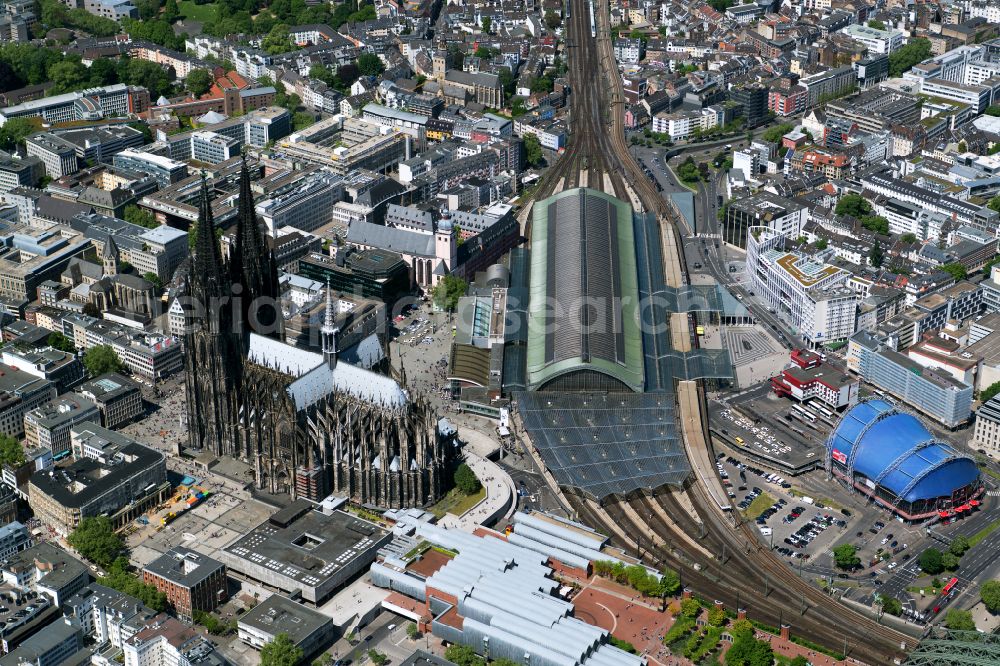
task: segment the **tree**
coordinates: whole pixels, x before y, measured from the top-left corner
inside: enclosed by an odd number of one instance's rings
[[[945,624],[948,629],[958,630],[975,631],[976,626],[970,611],[955,609],[950,609],[945,618]]]
[[[971,546],[969,539],[964,535],[957,535],[949,546],[949,552],[958,557],[963,556]]]
[[[663,587],[663,596],[674,595],[680,589],[681,581],[678,573],[676,570],[669,568],[664,568],[662,572],[661,583]]]
[[[730,634],[733,636],[734,640],[745,640],[754,636],[754,627],[750,621],[745,619],[739,619],[734,621],[730,627]]]
[[[809,662],[807,658],[801,655],[797,655],[796,657],[789,662],[789,666],[809,666]]]
[[[288,52],[296,49],[289,35],[290,27],[286,24],[282,23],[274,26],[265,38],[261,41],[261,46],[268,54],[275,55]]]
[[[772,666],[774,659],[773,651],[769,643],[754,638],[752,634],[748,636],[734,637],[734,642],[726,654],[725,661],[727,666]]]
[[[967,270],[965,266],[958,262],[953,262],[940,266],[941,270],[949,274],[957,281],[964,280],[967,276]]]
[[[879,30],[885,30],[885,24],[879,20],[873,19],[868,21],[868,27]]]
[[[979,397],[982,402],[987,402],[999,393],[1000,393],[1000,381],[999,381],[992,384],[985,389],[981,390]]]
[[[838,215],[848,215],[859,219],[872,211],[871,204],[859,195],[854,193],[844,195],[838,202],[834,212]]]
[[[159,276],[155,273],[151,272],[145,272],[142,277],[153,285],[154,289],[158,292],[162,290],[163,286],[162,281]]]
[[[701,180],[701,176],[697,166],[693,159],[689,156],[686,161],[681,164],[677,169],[676,172],[681,181],[687,183],[695,183]]]
[[[123,372],[125,367],[115,351],[110,345],[99,345],[89,348],[83,357],[83,363],[88,372],[91,377],[97,377],[104,374],[112,372]]]
[[[815,244],[816,250],[823,250],[827,249],[828,245],[828,240],[824,238],[820,238]]]
[[[0,128],[0,148],[7,150],[12,150],[19,145],[23,143],[25,138],[33,133],[39,131],[39,127],[33,122],[27,118],[11,118],[5,122],[2,128]]]
[[[539,166],[543,161],[543,153],[540,141],[535,133],[526,133],[523,138],[525,150],[525,158],[528,165],[534,167]]]
[[[776,144],[780,143],[782,137],[793,129],[794,129],[794,125],[790,123],[783,123],[770,128],[764,131],[761,138],[768,143]]]
[[[169,604],[165,593],[158,591],[155,586],[144,584],[131,569],[127,557],[120,555],[109,566],[105,575],[101,576],[98,580],[100,584],[137,598],[144,604],[155,611],[161,612],[167,610]]]
[[[180,18],[180,12],[176,0],[166,0],[164,7],[163,16],[164,20],[172,24]]]
[[[118,73],[114,62],[108,59],[100,59],[94,61],[89,68],[89,85],[93,87],[104,86],[114,84],[118,82]]]
[[[282,632],[275,636],[274,640],[264,645],[260,652],[260,662],[261,666],[296,666],[303,657],[303,650],[295,645],[290,638],[287,633]]]
[[[205,69],[194,69],[189,74],[185,82],[187,89],[191,92],[194,97],[199,98],[208,92],[212,87],[214,83],[213,77],[209,71]]]
[[[67,538],[68,543],[85,558],[99,565],[108,567],[120,556],[125,553],[125,546],[122,540],[114,530],[110,519],[105,516],[83,518],[77,527]]]
[[[407,624],[406,631],[407,635],[409,639],[414,640],[420,637],[420,632],[418,626],[412,622]]]
[[[488,34],[491,33],[492,21],[491,16],[483,16],[481,23],[483,32]]]
[[[994,614],[1000,613],[1000,580],[991,580],[982,584],[980,588],[980,595],[983,602],[987,609]]]
[[[388,662],[388,658],[385,654],[380,652],[373,648],[368,650],[368,656],[370,661],[377,666],[384,666]]]
[[[836,565],[839,569],[856,569],[860,564],[860,558],[856,557],[857,550],[855,546],[851,544],[842,544],[833,548],[833,553]]]
[[[456,276],[450,275],[446,275],[432,290],[432,299],[436,306],[449,312],[454,311],[460,298],[465,295],[468,286],[465,280]]]
[[[379,76],[384,70],[384,65],[379,57],[373,53],[365,52],[359,55],[357,61],[358,69],[363,76]]]
[[[467,495],[472,495],[479,491],[481,487],[481,483],[471,468],[465,463],[461,463],[456,469],[454,476],[454,481],[457,488]]]
[[[534,77],[531,82],[529,88],[532,93],[550,93],[554,88],[554,82],[551,76],[547,72],[541,76]]]
[[[550,31],[556,30],[562,24],[562,19],[552,10],[547,10],[544,17],[545,24]]]
[[[135,205],[127,205],[124,211],[123,216],[126,221],[139,226],[152,229],[158,228],[160,225],[156,220],[152,212],[142,209]]]
[[[964,153],[968,150],[968,146],[966,141],[963,140],[958,143],[957,149],[959,153]]]
[[[877,268],[881,267],[884,257],[884,253],[880,246],[880,243],[876,239],[871,249],[868,257],[870,265]]]
[[[694,619],[700,611],[701,607],[700,603],[695,598],[689,598],[685,599],[682,599],[680,603],[681,615],[690,619]]]
[[[66,60],[54,64],[48,69],[49,78],[53,84],[53,91],[62,93],[69,92],[80,89],[89,81],[90,75],[88,70],[81,62],[73,60]]]
[[[908,232],[903,234],[900,238],[901,242],[911,244],[917,242],[917,238],[916,235],[910,232]]]
[[[925,38],[916,38],[911,40],[906,44],[889,55],[889,76],[894,78],[900,76],[914,65],[926,59],[931,56],[931,45],[929,40]]]
[[[882,602],[883,612],[896,616],[902,615],[902,604],[898,599],[890,597],[883,597]]]
[[[942,561],[942,552],[934,548],[928,548],[921,553],[918,559],[918,564],[923,572],[932,575],[940,574],[944,569]]]
[[[18,468],[26,462],[25,452],[17,438],[4,434],[0,434],[0,466]]]
[[[887,218],[876,215],[867,215],[860,218],[862,226],[872,232],[884,236],[889,234],[889,224]]]
[[[955,571],[959,566],[959,558],[951,552],[944,552],[942,555],[942,566],[949,571]]]
[[[714,606],[708,611],[708,623],[712,626],[719,627],[725,624],[727,617],[724,609]]]
[[[447,660],[459,666],[485,666],[485,660],[481,657],[469,646],[456,644],[452,644],[446,650],[444,655]]]
[[[57,350],[69,353],[75,353],[76,349],[71,340],[62,333],[57,331],[50,333],[46,340],[47,345]]]

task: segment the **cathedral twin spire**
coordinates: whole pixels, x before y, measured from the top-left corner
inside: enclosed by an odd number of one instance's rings
[[[251,330],[280,339],[282,335],[282,321],[276,265],[271,251],[267,246],[255,213],[248,168],[244,158],[241,170],[236,236],[227,267],[223,261],[215,234],[214,221],[207,181],[202,179],[196,239],[189,283],[189,294],[208,308],[212,300],[231,295],[236,297],[240,308],[229,315],[239,323],[234,330],[246,334]]]

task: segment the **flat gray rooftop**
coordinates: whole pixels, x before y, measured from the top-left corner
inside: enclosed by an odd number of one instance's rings
[[[276,526],[272,519],[262,523],[236,542],[225,548],[225,552],[236,558],[267,568],[278,574],[291,578],[309,587],[317,587],[324,581],[337,575],[339,570],[377,544],[388,533],[376,525],[340,511],[335,511],[328,515],[310,509],[285,527]]]
[[[273,636],[282,633],[287,634],[294,644],[298,644],[325,625],[332,631],[332,622],[330,618],[278,594],[273,594],[248,612],[239,620],[239,624],[248,626]]]

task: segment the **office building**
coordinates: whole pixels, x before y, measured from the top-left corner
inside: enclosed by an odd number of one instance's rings
[[[357,251],[352,248],[342,248],[335,259],[321,253],[311,253],[299,261],[299,271],[301,275],[322,282],[328,282],[333,291],[377,299],[391,306],[396,300],[410,291],[410,270],[401,255],[387,250],[375,249]]]
[[[75,145],[51,133],[44,132],[30,136],[24,140],[27,154],[38,158],[43,162],[46,175],[53,179],[57,179],[69,174],[75,173],[78,169],[78,159]]]
[[[7,365],[0,365],[0,433],[20,439],[24,434],[24,415],[29,411],[48,402],[56,397],[56,387],[52,382],[36,377],[21,370]]]
[[[1000,221],[1000,213],[984,206],[950,196],[940,191],[916,184],[894,177],[891,171],[887,169],[867,172],[860,178],[862,185],[875,193],[917,205],[928,211],[942,213],[959,226],[966,225],[994,236],[996,229]]]
[[[206,638],[197,633],[194,629],[176,619],[161,613],[151,620],[139,631],[123,642],[124,666],[147,666],[153,664],[185,666],[224,666],[230,663],[216,652],[213,644]]]
[[[90,239],[63,225],[53,225],[43,229],[35,227],[18,227],[7,245],[0,247],[0,296],[17,301],[30,301],[36,297],[38,285],[46,280],[57,279],[72,259],[81,255],[91,247]]]
[[[144,410],[141,392],[137,384],[117,373],[109,373],[83,383],[76,389],[77,393],[91,401],[95,404],[100,414],[101,425],[106,428],[113,429],[142,415]]]
[[[295,646],[302,650],[304,660],[308,661],[311,656],[324,649],[333,641],[335,633],[331,618],[306,607],[279,594],[273,594],[239,618],[237,626],[240,640],[258,650],[281,634],[286,634]]]
[[[80,359],[73,353],[61,351],[53,348],[42,348],[20,349],[16,346],[12,345],[2,350],[2,363],[34,376],[52,382],[55,386],[58,393],[63,393],[85,377],[85,369]]]
[[[83,7],[86,11],[94,15],[118,22],[125,18],[134,19],[139,19],[139,11],[131,2],[131,0],[84,0]]]
[[[84,646],[80,630],[72,625],[67,617],[53,622],[37,633],[27,638],[17,647],[0,658],[0,666],[88,666],[91,662],[92,651]]]
[[[119,117],[145,110],[149,104],[149,93],[147,89],[119,84],[111,85],[47,97],[0,109],[0,127],[10,118],[21,117],[41,117],[46,123],[58,123],[77,120],[85,120],[96,121],[112,117]]]
[[[87,566],[64,550],[49,542],[43,541],[35,544],[10,556],[0,564],[0,575],[5,584],[24,590],[32,590],[47,598],[56,608],[85,586],[90,580],[89,570]],[[32,605],[30,601],[24,600],[24,605]]]
[[[784,251],[785,235],[764,227],[749,227],[746,269],[750,279],[751,289],[773,310],[790,323],[810,346],[817,347],[824,344],[847,339],[856,329],[857,294],[846,285],[851,273],[833,265],[819,263],[795,253]]]
[[[333,205],[345,198],[345,179],[328,172],[319,171],[299,180],[294,187],[256,203],[256,212],[267,227],[269,235],[273,236],[276,229],[287,226],[304,231],[311,231],[331,222]]]
[[[970,417],[974,390],[972,386],[960,381],[943,371],[923,366],[903,354],[884,347],[877,337],[866,331],[860,331],[850,338],[848,349],[848,366],[856,369],[861,378],[884,392],[896,397],[917,410],[950,428],[955,428],[967,422]]]
[[[50,133],[71,144],[75,147],[79,163],[88,163],[110,162],[114,155],[126,149],[141,147],[146,142],[143,132],[133,127],[123,124],[94,127],[85,127],[65,129],[52,129]]]
[[[903,46],[903,32],[892,28],[883,30],[860,24],[851,24],[839,32],[864,45],[870,55],[888,54]]]
[[[742,106],[742,114],[746,119],[746,128],[755,128],[766,120],[768,107],[768,91],[765,87],[754,84],[748,84],[730,91],[730,100]]]
[[[32,542],[27,528],[21,523],[17,521],[12,521],[0,527],[0,560],[4,560],[13,555],[31,546]]]
[[[181,617],[192,618],[194,611],[211,612],[228,599],[226,571],[225,565],[207,556],[178,545],[145,566],[142,572],[142,579],[145,584],[154,586],[157,590],[166,594],[168,601]]]
[[[748,248],[748,229],[752,227],[762,227],[790,238],[798,238],[807,219],[808,209],[801,204],[765,191],[749,197],[732,200],[726,210],[726,216],[723,222],[723,239],[728,243],[741,248]],[[749,168],[753,168],[752,160]]]
[[[130,148],[121,151],[114,155],[113,162],[116,167],[134,170],[152,176],[161,188],[166,187],[187,177],[189,169],[185,163],[163,156]]]
[[[283,108],[270,106],[254,110],[242,116],[228,119],[210,126],[211,133],[231,138],[256,148],[262,148],[269,143],[277,141],[289,135],[292,129],[291,114]],[[168,156],[175,160],[185,160],[192,159],[192,135],[204,130],[194,130],[176,134],[168,135],[164,133],[158,133],[158,140],[166,143]]]
[[[974,432],[969,446],[974,449],[980,450],[994,459],[1000,458],[1000,394],[983,404],[976,413],[976,418]]]
[[[58,469],[35,472],[29,480],[29,504],[37,517],[63,535],[70,534],[84,517],[107,515],[117,530],[167,498],[171,487],[166,478],[165,458],[161,452],[148,448],[120,434],[90,423],[76,425],[71,431],[72,463]]]
[[[85,350],[95,346],[108,345],[112,347],[120,359],[132,374],[151,380],[158,380],[179,371],[183,368],[183,352],[180,340],[172,336],[153,333],[145,333],[126,326],[105,320],[97,320],[81,315],[73,315],[64,319],[64,332],[73,339],[75,346]]]
[[[107,643],[117,648],[122,648],[123,643],[149,623],[157,614],[142,603],[139,599],[96,583],[90,583],[68,598],[63,605],[65,617],[70,618],[81,628],[84,634],[92,638],[98,644]]]
[[[118,259],[133,266],[137,275],[154,274],[164,283],[168,282],[177,268],[188,254],[187,232],[164,225],[152,229],[129,223],[119,218],[97,213],[80,213],[70,219],[69,225],[92,242],[101,258],[105,256],[105,245],[108,238],[112,238],[119,255]]]
[[[191,159],[213,165],[239,156],[243,143],[241,139],[208,131],[196,131],[191,136]]]
[[[391,540],[391,533],[377,525],[338,510],[327,513],[319,511],[311,501],[299,499],[292,503],[218,553],[218,557],[230,569],[250,579],[278,589],[287,594],[300,593],[302,599],[313,605],[321,605],[357,575],[366,570],[373,561],[378,550]],[[303,550],[307,552],[306,558],[302,557]]]
[[[70,432],[73,426],[85,422],[97,422],[100,417],[95,404],[84,397],[69,393],[61,396],[53,401],[27,412],[24,417],[25,436],[27,445],[33,447],[42,447],[51,451],[54,460],[59,460],[69,455],[70,449]]]
[[[4,153],[0,153],[0,192],[8,192],[20,187],[34,187],[44,174],[44,166],[41,160],[35,157],[16,158]]]

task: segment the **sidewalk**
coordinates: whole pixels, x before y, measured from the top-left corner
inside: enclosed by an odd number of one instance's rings
[[[464,451],[465,461],[473,471],[486,490],[486,497],[477,505],[461,516],[447,514],[437,523],[443,527],[460,529],[470,532],[479,526],[492,524],[504,517],[511,515],[516,508],[516,490],[513,480],[501,467],[481,454],[497,448],[498,444],[482,433],[474,430],[459,428],[459,439],[466,443]]]

